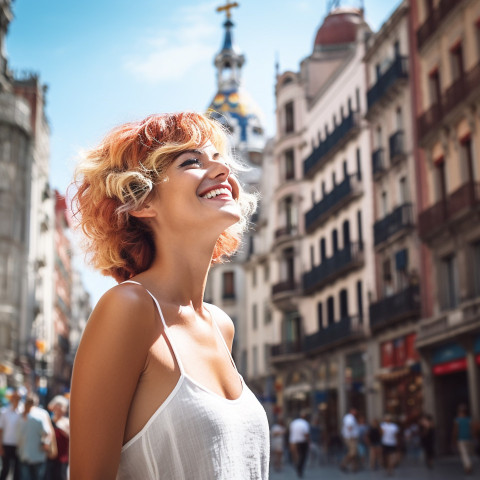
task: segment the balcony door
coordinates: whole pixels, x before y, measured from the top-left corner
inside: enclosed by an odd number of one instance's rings
[[[301,317],[297,311],[285,313],[284,322],[284,342],[291,345],[295,346],[299,346],[302,334],[301,321]]]

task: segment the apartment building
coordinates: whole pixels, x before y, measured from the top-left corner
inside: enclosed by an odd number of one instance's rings
[[[423,407],[423,391],[420,358],[415,346],[417,326],[421,313],[420,290],[420,241],[417,234],[417,201],[413,130],[412,100],[410,78],[409,4],[404,0],[375,35],[370,37],[364,59],[367,77],[367,118],[370,126],[371,158],[371,168],[373,179],[374,220],[373,227],[373,246],[375,254],[375,287],[370,297],[369,314],[371,335],[368,359],[376,373],[369,387],[373,403],[372,410],[379,413],[388,412],[408,422],[418,419]]]
[[[423,258],[421,266],[422,315],[416,344],[422,356],[426,396],[425,409],[433,413],[436,419],[440,452],[448,451],[453,418],[460,403],[467,404],[473,417],[480,418],[480,225],[478,221],[480,209],[480,129],[480,0],[412,0],[410,9],[416,126],[415,147],[417,182],[418,222],[419,234],[427,254]]]
[[[276,373],[277,400],[285,415],[290,416],[305,405],[314,409],[313,413],[320,416],[327,431],[338,431],[339,421],[349,406],[355,405],[365,414],[367,410],[366,392],[367,376],[368,293],[374,289],[373,237],[370,226],[373,220],[369,130],[364,119],[367,110],[365,73],[363,65],[366,37],[372,33],[363,18],[363,11],[352,8],[338,8],[328,14],[316,35],[312,54],[302,61],[299,73],[286,72],[277,80],[277,121],[276,156],[280,165],[279,184],[274,192],[277,210],[274,246],[277,252],[277,264],[273,271],[272,300],[276,308],[275,321],[279,324],[277,342],[272,348],[271,361]]]

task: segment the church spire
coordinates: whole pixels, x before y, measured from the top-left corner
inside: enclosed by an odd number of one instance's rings
[[[245,57],[234,43],[232,31],[234,24],[231,20],[231,9],[239,6],[238,2],[228,3],[227,1],[226,5],[221,6],[216,9],[217,13],[225,11],[226,15],[226,20],[224,24],[225,29],[225,33],[223,45],[221,51],[216,55],[214,63],[217,70],[217,82],[219,91],[238,87],[241,83],[241,68],[245,61]]]

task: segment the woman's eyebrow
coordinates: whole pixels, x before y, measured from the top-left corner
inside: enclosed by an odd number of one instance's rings
[[[190,154],[203,155],[205,152],[201,150],[197,149],[189,149],[179,152],[177,156],[176,154],[175,160],[179,158],[181,156],[186,154]]]

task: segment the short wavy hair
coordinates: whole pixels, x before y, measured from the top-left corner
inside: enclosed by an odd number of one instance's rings
[[[179,153],[185,150],[203,147],[209,140],[227,161],[234,177],[243,167],[230,152],[227,130],[218,122],[199,113],[187,112],[168,114],[155,114],[137,122],[126,123],[112,130],[97,147],[85,152],[76,170],[72,187],[76,190],[72,199],[72,209],[73,215],[84,234],[84,248],[89,258],[89,262],[104,275],[113,277],[117,282],[122,282],[148,269],[154,259],[155,251],[152,233],[147,224],[129,213],[140,209],[152,196],[156,185],[165,178],[165,172]],[[238,203],[241,211],[241,220],[226,230],[219,236],[213,252],[212,263],[217,263],[234,254],[240,243],[241,235],[247,226],[249,217],[256,208],[256,195],[245,192],[239,185]]]

